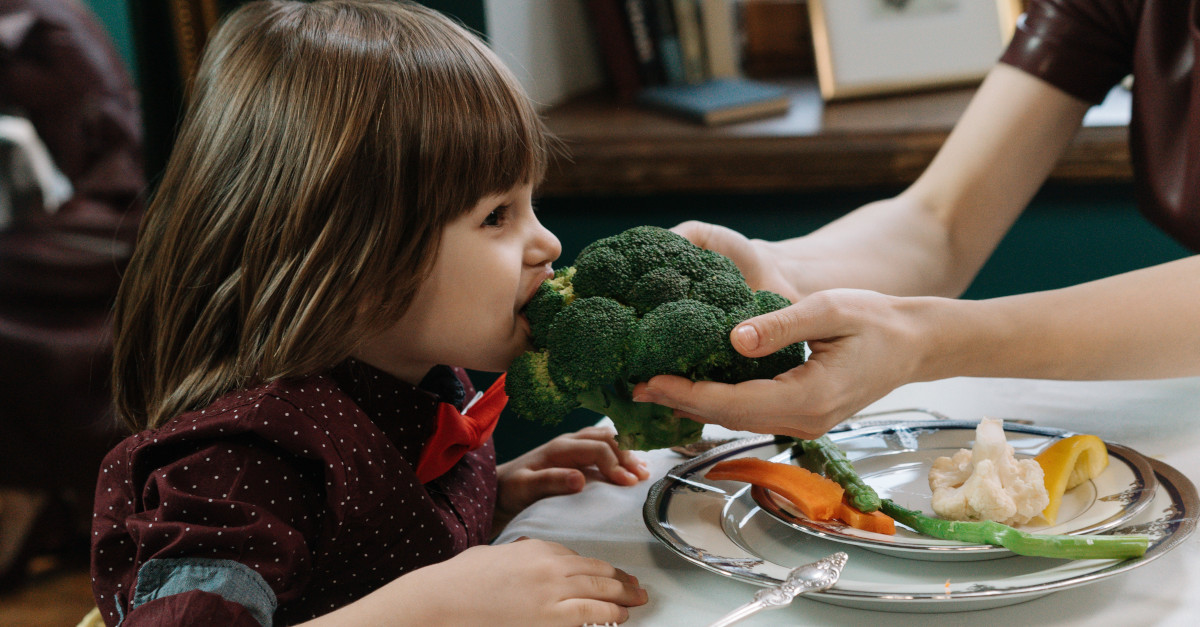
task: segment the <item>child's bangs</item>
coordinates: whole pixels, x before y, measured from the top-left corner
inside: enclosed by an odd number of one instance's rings
[[[442,60],[449,67],[430,67],[428,76],[434,84],[433,89],[423,90],[421,95],[430,99],[422,108],[429,118],[423,125],[427,131],[422,133],[421,168],[431,188],[421,204],[451,219],[467,211],[483,197],[504,192],[518,185],[541,183],[554,143],[538,113],[515,78],[485,45],[472,40],[458,43],[458,53]]]

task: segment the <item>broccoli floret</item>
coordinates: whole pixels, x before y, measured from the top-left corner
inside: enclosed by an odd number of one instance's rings
[[[712,370],[714,358],[722,363],[726,356],[722,346],[729,343],[725,329],[726,313],[714,306],[688,299],[664,303],[643,316],[631,344],[628,374],[633,381],[643,381],[659,374],[690,375],[694,373],[702,375]]]
[[[506,391],[511,392],[508,407],[519,415],[533,419],[539,419],[549,424],[557,423],[570,412],[581,405],[574,395],[563,392],[554,383],[549,374],[548,362],[549,355],[545,350],[524,352],[514,359],[508,370],[505,383]]]
[[[700,266],[701,262],[696,259],[703,251],[682,237],[660,227],[636,227],[590,244],[581,251],[574,262],[576,273],[574,280],[576,293],[580,296],[607,296],[624,302],[633,286],[642,276],[653,270],[668,267],[686,271]]]
[[[627,295],[628,303],[635,308],[638,314],[642,315],[665,303],[686,298],[692,289],[692,281],[674,268],[665,267],[652,270],[643,275],[636,281]]]
[[[618,430],[618,442],[623,448],[644,450],[694,442],[700,437],[702,424],[675,416],[668,407],[631,401],[632,386],[659,374],[676,374],[696,380],[735,382],[753,378],[770,378],[804,363],[805,343],[797,343],[763,359],[749,359],[735,352],[729,340],[730,330],[742,320],[787,306],[789,301],[776,293],[751,290],[731,259],[695,246],[685,238],[661,228],[644,225],[594,242],[583,250],[570,268],[561,270],[541,287],[526,309],[535,350],[521,355],[510,368],[506,386],[512,410],[520,416],[554,423],[579,406],[610,416]]]
[[[611,299],[602,297],[575,299],[554,318],[548,333],[549,366],[552,379],[563,390],[576,393],[610,383],[625,370],[628,341],[638,322],[633,309]]]
[[[524,312],[530,324],[532,333],[532,342],[536,348],[545,348],[550,327],[556,315],[574,300],[572,281],[574,270],[573,266],[557,270],[554,277],[542,283],[532,299],[526,306]]]

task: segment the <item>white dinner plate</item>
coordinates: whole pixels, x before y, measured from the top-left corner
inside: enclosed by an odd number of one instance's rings
[[[884,498],[889,498],[903,507],[933,515],[927,478],[934,459],[951,456],[960,449],[972,447],[977,423],[952,421],[931,423],[906,423],[865,428],[829,435],[846,454],[861,477]],[[1015,528],[1034,533],[1078,535],[1097,533],[1118,527],[1152,502],[1156,480],[1148,461],[1130,448],[1107,442],[1110,464],[1099,476],[1072,489],[1063,496],[1055,526],[1048,526],[1040,516]],[[989,545],[939,540],[898,525],[894,536],[855,529],[837,521],[811,521],[786,499],[767,491],[767,498],[756,499],[759,506],[785,524],[807,533],[896,556],[932,561],[993,559],[1013,555],[1006,549]],[[1060,430],[1005,423],[1005,435],[1017,458],[1031,458],[1067,434]],[[791,448],[771,459],[785,463],[794,462]],[[736,489],[736,482],[728,482],[726,489]]]
[[[1147,564],[1181,543],[1194,529],[1200,509],[1195,486],[1175,469],[1157,460],[1149,460],[1157,480],[1152,501],[1124,523],[1105,533],[1120,534],[1140,533],[1148,536],[1151,542],[1144,557],[1128,560],[1066,560],[1020,556],[982,561],[946,561],[935,564],[872,551],[857,545],[802,533],[769,515],[750,497],[747,486],[705,480],[703,474],[720,460],[748,456],[771,459],[788,453],[791,440],[777,440],[769,435],[734,441],[677,466],[651,488],[642,512],[649,531],[670,549],[696,565],[725,576],[763,586],[778,586],[791,569],[843,549],[851,556],[839,582],[830,589],[809,595],[812,599],[833,604],[884,611],[930,612],[963,611],[1008,605],[1114,576]],[[920,428],[941,428],[949,423],[931,423]],[[1033,429],[1040,432],[1068,433],[1050,429]]]

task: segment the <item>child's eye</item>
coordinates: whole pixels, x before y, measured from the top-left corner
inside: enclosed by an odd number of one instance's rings
[[[499,226],[503,224],[507,218],[509,207],[507,206],[500,206],[495,209],[486,216],[482,224],[484,226]]]

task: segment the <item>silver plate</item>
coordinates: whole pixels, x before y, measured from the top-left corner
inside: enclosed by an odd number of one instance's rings
[[[1199,508],[1196,487],[1178,471],[1159,461],[1148,460],[1158,481],[1150,503],[1122,524],[1107,533],[1144,533],[1150,537],[1150,545],[1144,557],[1130,560],[1061,560],[1020,556],[984,561],[948,561],[930,569],[925,562],[885,554],[799,532],[768,515],[750,497],[748,489],[728,490],[729,482],[709,482],[702,477],[712,465],[724,459],[747,456],[769,459],[786,454],[791,442],[762,436],[732,442],[681,464],[652,486],[643,509],[644,522],[652,534],[668,548],[696,565],[722,575],[761,586],[778,586],[792,568],[841,549],[850,554],[850,561],[837,586],[808,597],[826,603],[873,610],[917,612],[963,611],[1008,605],[1108,578],[1147,564],[1177,546],[1194,531]],[[1048,429],[1034,429],[1040,432],[1070,433]],[[930,429],[947,425],[935,422]]]

